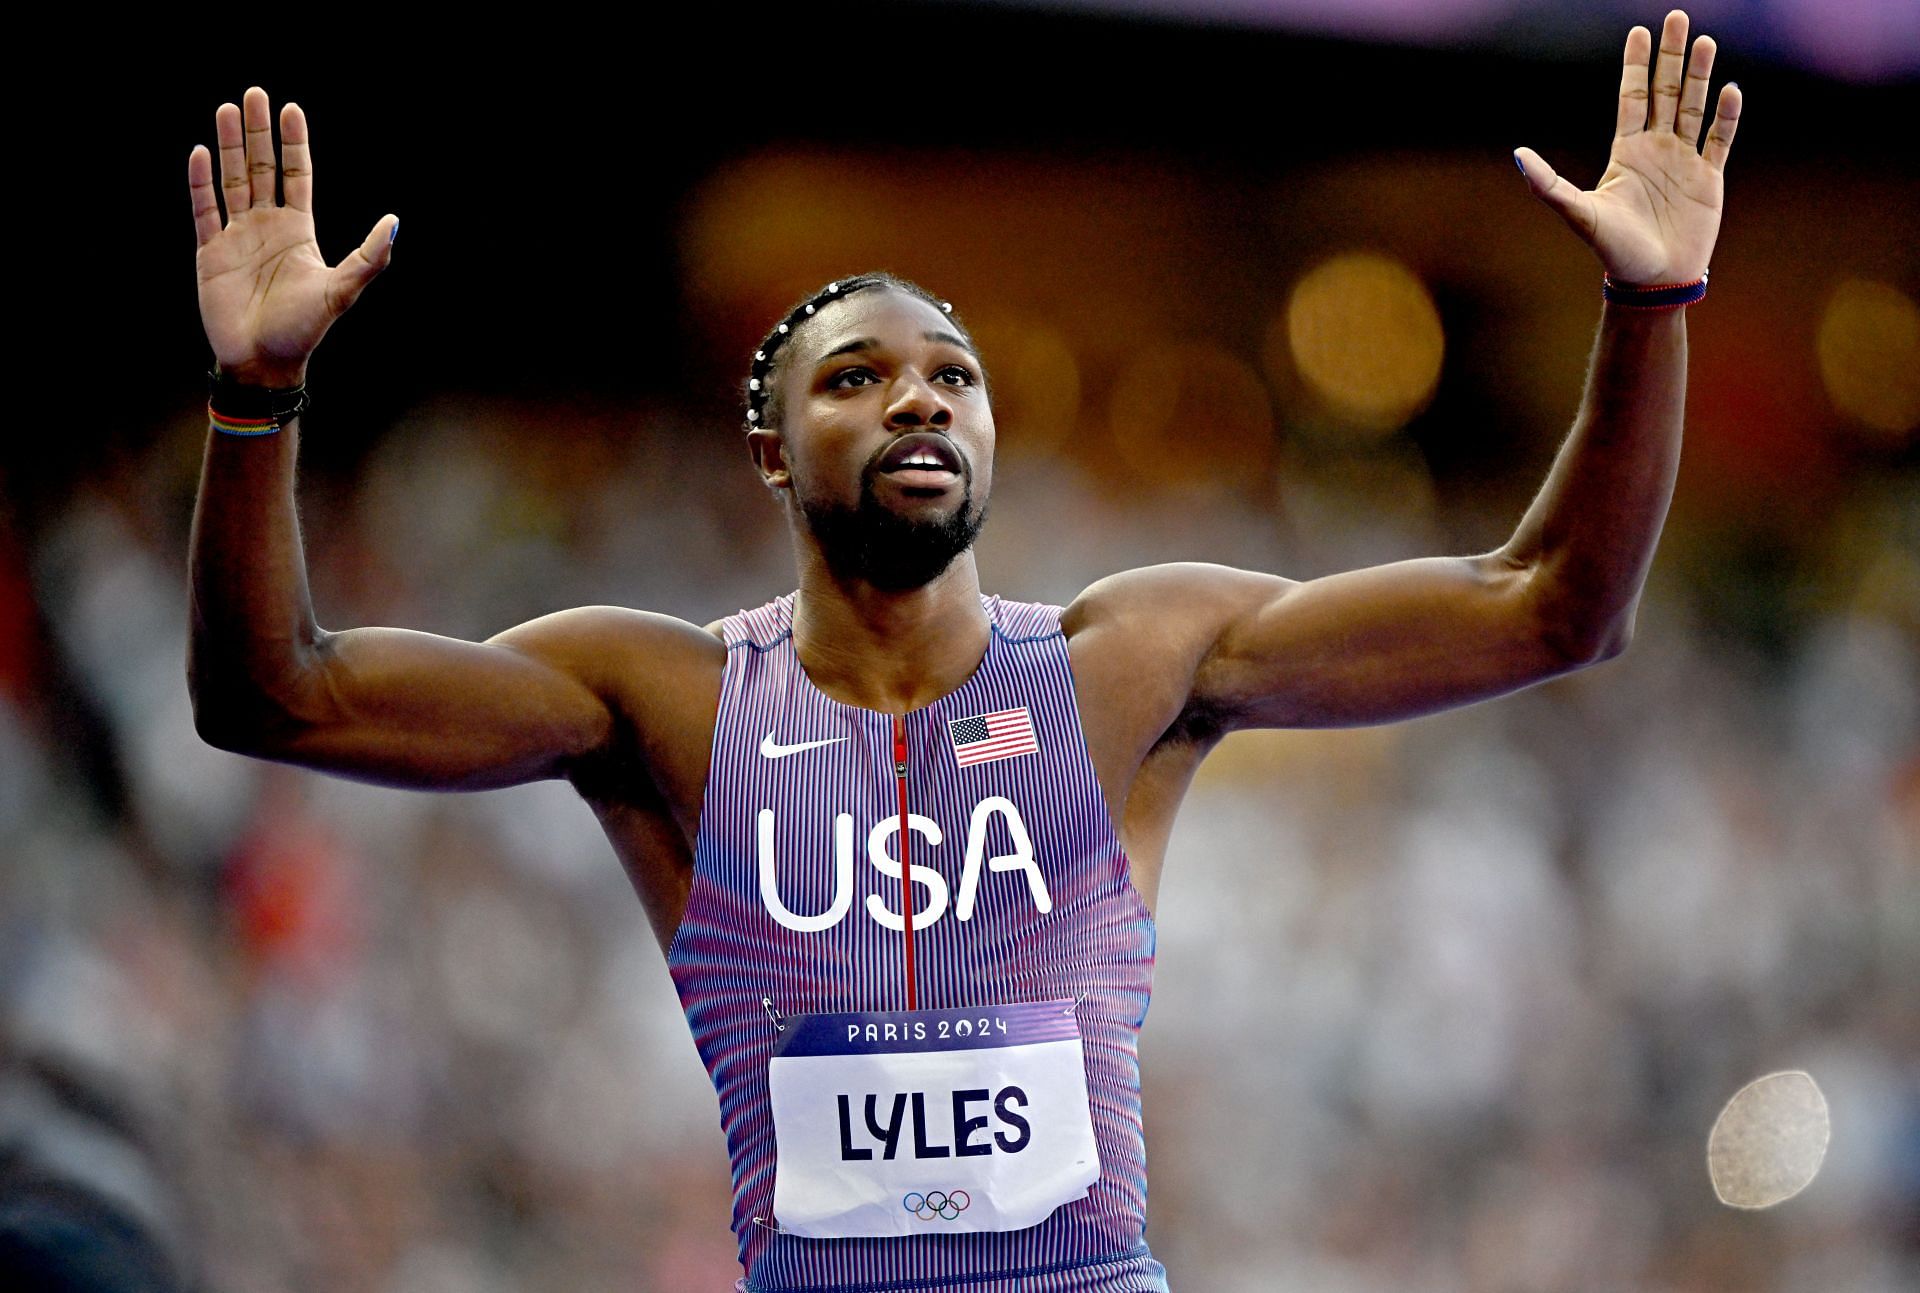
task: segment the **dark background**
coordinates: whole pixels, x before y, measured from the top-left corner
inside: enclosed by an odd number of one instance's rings
[[[606,396],[665,391],[716,416],[730,415],[744,356],[716,353],[679,273],[677,246],[691,192],[716,170],[794,148],[884,152],[901,209],[950,203],[971,172],[1005,155],[1172,170],[1244,200],[1299,170],[1362,152],[1466,151],[1492,162],[1525,143],[1592,183],[1618,78],[1616,32],[1516,59],[1509,50],[1393,47],[1256,29],[989,5],[724,6],[660,19],[402,23],[360,31],[345,22],[232,22],[188,47],[173,26],[121,37],[63,82],[47,82],[31,115],[51,128],[23,153],[44,163],[50,238],[27,267],[63,343],[51,357],[78,377],[105,361],[132,402],[117,401],[116,423],[150,426],[195,392],[188,374],[205,358],[180,240],[191,237],[183,180],[186,149],[212,139],[212,109],[253,83],[307,108],[315,139],[318,235],[329,257],[346,253],[384,211],[399,212],[406,233],[381,303],[330,338],[315,384],[336,414],[324,453],[362,449],[394,409],[450,389]],[[1732,193],[1761,192],[1775,167],[1913,182],[1914,83],[1842,84],[1747,52],[1724,34],[1715,79],[1745,80],[1751,109],[1729,178]],[[78,443],[33,446],[69,470],[87,454]],[[1483,256],[1499,257],[1498,229],[1457,232],[1490,239]],[[1913,228],[1911,206],[1880,217]]]

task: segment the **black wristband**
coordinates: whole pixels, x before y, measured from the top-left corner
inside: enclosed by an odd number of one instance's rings
[[[287,388],[271,388],[244,384],[223,373],[217,367],[208,373],[209,407],[230,418],[248,421],[262,420],[283,424],[307,410],[310,402],[305,384]]]

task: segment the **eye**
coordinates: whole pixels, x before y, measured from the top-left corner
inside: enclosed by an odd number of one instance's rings
[[[976,384],[975,375],[963,365],[953,364],[941,368],[935,375],[937,379],[954,385],[969,386]]]
[[[869,368],[856,366],[839,371],[828,378],[826,385],[828,389],[840,389],[872,385],[878,380],[876,374]]]

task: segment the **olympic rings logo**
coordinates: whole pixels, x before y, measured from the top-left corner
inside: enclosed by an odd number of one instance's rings
[[[966,1190],[955,1190],[951,1192],[934,1191],[926,1193],[911,1192],[903,1197],[903,1208],[923,1221],[931,1221],[937,1218],[949,1221],[954,1220],[970,1206],[970,1196]]]

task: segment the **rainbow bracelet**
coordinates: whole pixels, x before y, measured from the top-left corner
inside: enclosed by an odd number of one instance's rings
[[[280,420],[275,418],[241,418],[218,413],[210,402],[207,409],[209,422],[214,431],[231,436],[259,436],[273,434],[281,429]]]
[[[1708,274],[1704,271],[1699,279],[1686,283],[1641,286],[1620,284],[1603,272],[1603,299],[1609,303],[1643,309],[1665,310],[1682,307],[1699,301],[1707,294]]]
[[[233,380],[216,368],[208,373],[208,419],[213,430],[226,435],[252,437],[273,434],[308,408],[310,400],[305,385],[277,388],[255,386]]]

